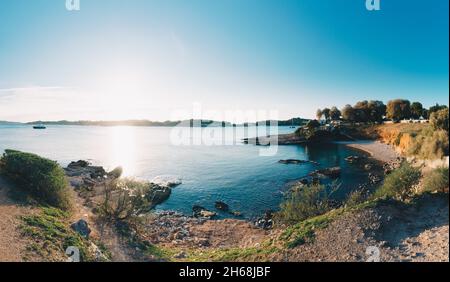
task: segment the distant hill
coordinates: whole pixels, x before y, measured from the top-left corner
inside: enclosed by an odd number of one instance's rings
[[[132,120],[110,121],[69,121],[65,120],[57,121],[34,121],[25,124],[32,125],[40,124],[49,125],[67,125],[90,126],[134,126],[157,127],[171,127],[175,126],[198,127],[203,127],[214,126],[218,127],[239,126],[270,125],[270,121],[259,121],[254,123],[234,124],[227,122],[223,121],[203,120],[192,120],[174,121],[164,121],[164,122],[144,120]],[[299,118],[294,118],[289,120],[277,121],[279,126],[301,126],[307,123],[310,120]]]
[[[17,125],[22,123],[16,122],[4,121],[0,120],[0,125]]]

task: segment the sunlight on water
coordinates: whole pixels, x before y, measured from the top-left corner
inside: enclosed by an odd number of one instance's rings
[[[109,152],[110,161],[109,162],[118,166],[122,166],[124,176],[131,176],[135,175],[136,169],[136,135],[135,128],[131,127],[111,127],[109,129],[110,139],[108,152]]]

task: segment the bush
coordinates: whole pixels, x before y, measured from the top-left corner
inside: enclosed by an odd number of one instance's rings
[[[55,162],[38,156],[33,154],[10,150],[6,150],[1,159],[0,163],[0,167],[5,176],[18,185],[20,189],[41,203],[66,210],[70,208],[71,204],[69,190],[63,169]]]
[[[443,167],[432,170],[429,174],[424,177],[422,191],[425,192],[433,192],[438,191],[443,192],[448,191],[449,187],[449,168],[446,168]]]
[[[408,151],[408,155],[418,157],[422,159],[440,159],[445,156],[449,155],[449,139],[448,132],[443,130],[434,130],[430,127],[427,127],[422,130],[415,136],[411,136],[413,140],[412,144]]]
[[[362,189],[361,189],[353,191],[349,194],[345,202],[345,205],[348,207],[352,207],[360,204],[366,201],[368,197],[367,196],[367,192]]]
[[[315,216],[323,214],[332,209],[329,198],[330,194],[326,186],[317,184],[312,184],[310,185],[294,187],[286,200],[281,205],[281,209],[276,215],[276,219],[282,223],[291,224],[296,223]]]
[[[387,197],[398,198],[402,200],[405,200],[412,195],[414,187],[419,182],[421,175],[420,169],[412,167],[409,163],[404,162],[401,167],[395,170],[385,178],[384,184],[375,192],[374,197],[376,198],[383,197]]]
[[[430,122],[434,129],[437,130],[444,130],[448,132],[449,130],[449,110],[447,109],[441,109],[440,111],[434,112],[430,115]]]
[[[129,178],[125,178],[123,179],[117,179],[109,181],[105,185],[103,200],[99,207],[99,209],[103,216],[116,220],[126,220],[134,216],[138,216],[148,212],[156,205],[162,202],[168,198],[170,194],[170,188],[158,186],[158,185],[144,181],[141,181]]]

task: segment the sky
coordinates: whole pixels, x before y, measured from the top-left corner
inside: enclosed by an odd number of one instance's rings
[[[205,118],[212,117],[214,112],[224,114],[231,111],[276,111],[280,119],[299,117],[313,118],[317,108],[336,106],[340,107],[361,100],[388,100],[398,98],[420,101],[427,107],[437,103],[448,105],[449,80],[449,0],[381,0],[381,11],[368,11],[364,0],[90,0],[80,0],[80,11],[67,11],[65,0],[0,0],[0,120],[21,121],[46,120],[108,120],[131,119],[167,120],[192,117],[194,103],[201,106]]]

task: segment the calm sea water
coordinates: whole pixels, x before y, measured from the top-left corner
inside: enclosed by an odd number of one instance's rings
[[[157,209],[168,209],[190,214],[193,205],[198,204],[214,211],[214,201],[221,200],[230,205],[231,209],[242,212],[247,218],[259,215],[268,209],[276,210],[281,202],[288,183],[303,177],[315,169],[336,166],[341,166],[344,171],[340,180],[342,184],[337,194],[344,196],[367,179],[367,174],[362,169],[346,164],[344,157],[361,154],[340,144],[299,146],[279,146],[274,156],[260,156],[263,147],[241,144],[241,138],[259,135],[254,128],[249,128],[247,133],[244,128],[228,128],[222,131],[222,136],[217,137],[217,129],[201,129],[201,135],[184,138],[192,143],[210,136],[216,136],[216,140],[235,141],[236,145],[205,145],[180,145],[171,143],[172,129],[159,127],[118,127],[74,126],[50,126],[45,130],[34,130],[28,126],[19,126],[0,126],[0,153],[7,149],[14,149],[34,153],[57,161],[65,167],[69,162],[84,159],[109,169],[119,166],[123,166],[125,175],[151,180],[158,176],[170,176],[180,178],[183,183],[174,189],[170,199]],[[297,159],[317,161],[319,166],[311,164],[293,165],[278,164],[279,159]],[[296,130],[288,127],[278,127],[279,133],[287,133]],[[226,213],[221,217],[230,217]]]

